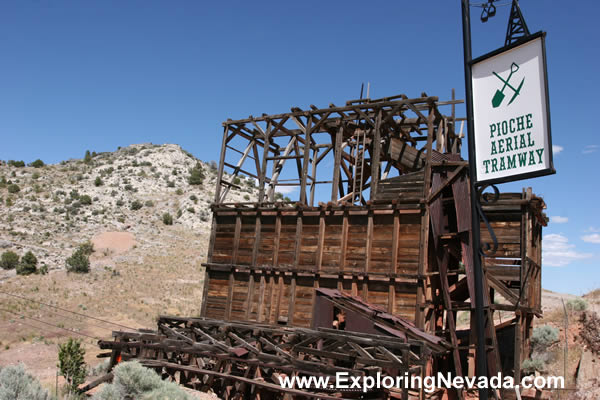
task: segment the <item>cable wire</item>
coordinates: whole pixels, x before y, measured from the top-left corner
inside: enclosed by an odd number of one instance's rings
[[[1,308],[0,307],[0,311],[7,312],[18,316],[22,318],[25,318],[33,320],[37,322],[41,323],[60,329],[79,335],[96,340],[101,340],[100,338],[79,332],[50,323],[36,318],[26,316],[13,311]],[[37,329],[40,329],[40,327],[36,327],[29,324],[23,323],[26,325],[31,326]]]
[[[28,298],[23,296],[10,293],[0,290],[0,294],[3,294],[17,298],[41,304],[45,306],[57,309],[66,312],[81,316],[87,318],[95,320],[130,330],[137,331],[137,329],[133,328],[106,320],[69,310],[56,306],[42,302],[38,300]]]

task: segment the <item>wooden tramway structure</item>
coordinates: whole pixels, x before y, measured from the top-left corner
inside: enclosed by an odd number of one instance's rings
[[[333,388],[313,387],[300,390],[295,387],[282,387],[279,379],[307,376],[326,378],[333,384],[338,373],[361,377],[374,376],[378,373],[391,376],[413,375],[424,376],[430,357],[447,353],[445,342],[436,342],[431,348],[422,340],[393,337],[375,334],[343,331],[321,328],[315,329],[207,319],[160,316],[157,331],[113,332],[114,341],[99,341],[99,347],[112,351],[102,355],[111,357],[111,366],[119,360],[136,360],[143,365],[158,371],[163,377],[195,390],[206,391],[210,390],[222,399],[273,398],[287,397],[318,399],[359,398],[425,398],[422,388],[403,387],[399,389],[387,390],[372,388],[365,393],[360,388],[342,392]],[[90,383],[83,390],[88,390],[112,378],[111,373]]]
[[[201,316],[203,320],[252,325],[258,328],[311,330],[313,350],[323,349],[318,330],[330,328],[336,312],[345,311],[349,325],[343,335],[373,334],[421,342],[425,352],[420,373],[450,372],[463,376],[475,375],[475,352],[474,289],[468,163],[460,158],[461,135],[456,132],[455,106],[460,100],[441,101],[425,94],[412,100],[404,96],[349,101],[343,106],[292,108],[290,113],[225,121],[214,202],[212,228],[207,258]],[[505,193],[493,198],[482,194],[482,242],[495,242],[494,251],[482,255],[484,270],[484,301],[489,375],[499,372],[519,378],[521,361],[529,356],[529,339],[533,317],[541,315],[541,228],[547,224],[544,201],[528,189],[520,193]],[[259,387],[233,378],[241,373],[233,365],[214,361],[206,361],[228,376],[204,374],[202,380],[213,382],[219,376],[219,390],[230,387],[226,380],[251,391]],[[259,198],[246,202],[226,202],[230,188],[239,188],[257,181]],[[196,341],[197,337],[182,338],[189,320],[180,327],[159,322],[157,334],[169,336],[169,340]],[[293,201],[283,201],[277,190],[294,186],[299,196]],[[380,350],[352,348],[353,354],[383,356]],[[151,364],[171,377],[176,369],[162,362]],[[470,326],[457,326],[458,311],[468,313]],[[414,337],[415,331],[443,338],[442,348],[425,336]],[[405,355],[397,359],[410,367],[416,361]],[[248,336],[243,341],[260,343],[259,339]],[[340,360],[328,360],[327,364],[340,365]],[[304,358],[309,355],[292,353],[292,357]],[[129,348],[123,355],[139,354]],[[441,108],[451,109],[449,115],[442,114]],[[260,368],[259,376],[272,371]],[[357,369],[375,366],[362,363]],[[230,335],[228,347],[236,345]],[[250,350],[238,340],[237,345]]]

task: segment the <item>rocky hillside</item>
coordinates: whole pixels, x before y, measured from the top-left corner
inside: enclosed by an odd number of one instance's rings
[[[129,146],[110,153],[90,154],[84,159],[75,159],[41,167],[17,167],[5,164],[0,166],[0,251],[12,250],[21,255],[30,249],[49,270],[64,268],[65,260],[77,246],[101,232],[126,231],[133,234],[138,245],[151,250],[153,243],[147,240],[151,234],[160,232],[166,226],[162,218],[167,214],[173,217],[173,224],[200,235],[210,231],[210,204],[214,197],[216,166],[201,162],[177,145],[162,145],[142,144]],[[255,195],[252,181],[243,183],[246,192],[232,191],[229,198],[233,201],[246,201]],[[200,170],[195,181],[190,179],[190,170],[196,167]],[[15,271],[0,271],[0,278]]]
[[[112,153],[90,154],[84,158],[65,161],[55,165],[20,166],[20,162],[0,163],[0,253],[11,251],[22,257],[30,250],[38,260],[38,272],[47,270],[46,274],[17,275],[15,269],[0,269],[0,366],[22,363],[49,387],[53,387],[56,373],[57,345],[70,337],[82,339],[87,352],[86,360],[91,367],[101,362],[94,357],[99,351],[95,341],[110,338],[112,331],[128,327],[153,327],[159,314],[199,315],[204,275],[201,263],[205,260],[210,230],[210,204],[214,197],[216,166],[198,160],[178,146],[142,144],[122,148]],[[94,245],[88,273],[68,273],[65,262],[82,243],[89,241]],[[238,182],[243,189],[230,191],[228,201],[247,201],[257,198],[253,180]],[[88,318],[102,318],[109,323]]]

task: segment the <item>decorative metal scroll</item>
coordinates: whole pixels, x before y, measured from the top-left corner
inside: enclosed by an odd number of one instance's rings
[[[479,215],[484,222],[492,239],[492,243],[482,243],[480,247],[482,254],[489,257],[494,256],[498,248],[498,241],[494,231],[485,214],[482,207],[481,203],[490,204],[496,203],[500,199],[500,194],[499,190],[495,185],[491,184],[481,186],[478,190],[478,200],[476,205]],[[487,196],[483,193],[489,186],[493,191],[493,196]]]

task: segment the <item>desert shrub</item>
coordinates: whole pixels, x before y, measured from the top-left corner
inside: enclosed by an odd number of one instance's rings
[[[281,201],[283,200],[284,196],[283,194],[279,192],[275,192],[275,195],[274,196],[276,200]]]
[[[190,207],[186,210],[191,213],[195,213],[196,212],[194,208],[192,207]]]
[[[167,187],[171,188],[175,187],[175,182],[173,181],[167,181]]]
[[[173,218],[171,214],[169,213],[164,213],[162,216],[162,220],[165,225],[173,225]]]
[[[133,210],[135,211],[140,209],[144,206],[143,205],[139,200],[135,200],[131,203],[130,207],[132,211]]]
[[[117,205],[115,206],[119,206],[119,207],[124,205],[124,201],[122,199],[118,199],[115,204]]]
[[[89,150],[86,150],[86,152],[83,159],[84,163],[88,164],[92,162],[92,156]]]
[[[38,172],[34,172],[32,175],[32,179],[35,180],[39,179],[40,178],[40,174]],[[37,185],[39,189],[39,187],[37,184],[36,187]]]
[[[291,202],[291,199],[289,197],[285,196],[283,200],[286,202]]]
[[[244,198],[246,201],[250,200],[250,197],[247,193],[245,196],[244,194]]]
[[[212,160],[209,164],[211,171],[216,172],[218,168],[216,161]]]
[[[131,184],[126,184],[124,187],[125,190],[128,191],[133,191],[134,188],[133,187]]]
[[[70,338],[63,344],[59,345],[58,360],[58,366],[60,373],[65,379],[67,383],[67,387],[70,393],[76,392],[78,386],[84,382],[87,375],[86,366],[84,360],[85,351],[81,345],[81,341]]]
[[[20,364],[16,366],[7,366],[1,369],[0,370],[0,399],[5,400],[49,400],[53,397],[40,385],[39,381],[25,370],[24,366]]]
[[[37,265],[38,261],[34,254],[30,251],[29,251],[23,255],[16,269],[17,274],[22,275],[27,275],[32,274],[37,272]]]
[[[200,162],[198,162],[194,168],[190,169],[190,174],[188,178],[188,183],[191,185],[201,185],[203,182],[205,177],[204,174],[202,166]]]
[[[142,395],[141,400],[187,400],[191,398],[180,386],[173,382],[169,382],[163,381],[163,383],[160,387]]]
[[[7,188],[9,193],[13,194],[17,193],[21,190],[19,186],[18,185],[13,183],[13,184],[8,185],[8,187]]]
[[[119,363],[114,370],[113,384],[119,388],[124,397],[127,396],[134,398],[145,392],[149,392],[160,387],[163,383],[160,377],[154,371],[144,367],[137,362],[127,362],[123,363]]]
[[[179,187],[176,191],[177,196],[178,195],[182,195],[184,193],[182,189],[180,188]]]
[[[6,270],[13,269],[14,269],[18,266],[19,262],[19,256],[15,253],[11,251],[7,251],[3,253],[2,254],[0,258],[0,267]]]
[[[94,181],[94,185],[97,187],[102,186],[104,184],[100,176],[97,176]]]
[[[198,199],[196,195],[192,194],[189,198],[191,200],[195,202],[197,202]]]
[[[82,205],[91,205],[92,203],[92,198],[88,195],[81,195],[79,199],[79,203]]]
[[[36,160],[30,163],[29,166],[36,168],[40,168],[45,166],[45,163],[40,159],[36,159]]]
[[[161,400],[187,400],[191,397],[175,383],[162,381],[158,374],[152,370],[144,367],[136,361],[131,362],[124,362],[117,365],[113,372],[114,374],[113,383],[104,386],[99,392],[92,397],[93,400],[114,400],[126,398]]]
[[[147,200],[144,205],[147,207],[152,207],[154,206],[154,202],[151,200]]]
[[[579,298],[575,298],[568,301],[567,301],[566,305],[567,309],[574,311],[584,311],[586,310],[588,306],[587,302],[583,299]]]
[[[233,180],[233,184],[238,185],[242,184],[241,183],[241,181],[239,177],[235,177]]]
[[[545,371],[546,367],[545,363],[540,359],[534,358],[532,359],[528,359],[524,360],[521,367],[524,372],[528,374],[532,374],[536,372],[537,371],[541,372]]]
[[[177,218],[180,218],[181,217],[183,213],[182,209],[179,209],[177,213]]]
[[[10,160],[6,163],[10,166],[17,167],[23,167],[25,166],[25,162],[21,160]]]
[[[554,342],[558,341],[559,329],[548,325],[543,325],[534,329],[531,338],[531,342],[532,346],[537,347],[543,347],[548,346]]]
[[[70,257],[66,259],[66,268],[68,272],[83,273],[88,273],[90,267],[89,254],[87,254],[85,249],[80,246]]]
[[[111,384],[104,384],[98,392],[93,395],[92,400],[122,400],[123,398],[120,391],[115,385]]]
[[[71,200],[75,200],[79,199],[80,195],[78,191],[74,189],[70,192],[69,196],[70,195]]]
[[[106,359],[104,361],[89,369],[88,372],[88,376],[91,377],[95,377],[103,375],[107,373],[109,369],[110,364],[110,360]]]

